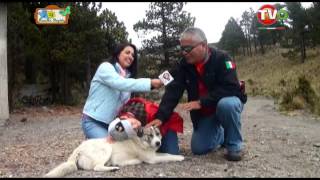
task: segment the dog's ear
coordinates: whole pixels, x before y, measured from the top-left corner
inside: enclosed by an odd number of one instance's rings
[[[153,127],[155,132],[157,133],[155,134],[160,134],[160,128],[157,126],[155,126]]]
[[[137,131],[137,136],[141,138],[144,134],[143,128],[141,127],[139,127]]]

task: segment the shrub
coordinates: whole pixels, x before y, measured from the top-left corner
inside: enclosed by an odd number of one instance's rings
[[[291,88],[286,89],[281,97],[280,95],[280,110],[287,110],[285,111],[291,110],[307,108],[311,110],[311,112],[318,114],[320,113],[319,108],[320,104],[319,102],[319,98],[316,94],[313,88],[311,87],[310,82],[304,75],[298,77],[298,80],[297,85],[290,89]]]

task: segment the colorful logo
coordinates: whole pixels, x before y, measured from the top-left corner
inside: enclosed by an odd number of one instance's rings
[[[63,25],[68,24],[69,15],[71,14],[70,6],[68,6],[65,8],[59,8],[58,6],[54,5],[49,5],[44,8],[37,8],[34,14],[35,22],[38,25]]]
[[[282,9],[281,9],[278,11],[275,7],[275,6],[267,4],[268,5],[263,5],[258,11],[257,16],[258,22],[264,26],[266,27],[259,27],[259,29],[273,29],[282,30],[286,28],[283,25],[283,21],[287,19],[288,19],[288,13],[286,10]],[[277,27],[267,27],[265,26],[270,26],[275,24],[276,22],[280,22],[281,26]]]

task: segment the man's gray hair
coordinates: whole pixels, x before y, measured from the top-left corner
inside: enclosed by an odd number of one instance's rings
[[[207,43],[207,39],[205,33],[199,28],[193,27],[189,27],[184,30],[184,31],[180,36],[180,41],[188,36],[190,36],[190,34],[193,40],[194,41],[203,42]]]

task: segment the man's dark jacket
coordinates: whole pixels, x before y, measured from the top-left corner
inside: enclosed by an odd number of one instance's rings
[[[174,79],[171,83],[167,85],[159,107],[159,109],[156,115],[156,118],[161,120],[163,124],[168,120],[171,114],[178,103],[183,94],[184,90],[187,90],[188,97],[188,101],[194,101],[200,99],[201,107],[210,107],[215,108],[219,100],[224,97],[235,96],[239,97],[243,104],[247,101],[247,96],[241,91],[239,81],[237,75],[236,69],[228,69],[226,65],[226,61],[232,61],[229,55],[221,51],[216,49],[210,48],[211,54],[208,60],[204,66],[204,73],[202,77],[199,76],[196,70],[195,65],[188,64],[184,58],[173,68],[170,72]],[[198,87],[198,78],[202,78],[204,83],[208,89],[208,95],[204,97],[199,98]],[[196,123],[199,119],[203,117],[199,110],[192,110],[190,113],[191,117],[194,127],[196,127]]]

